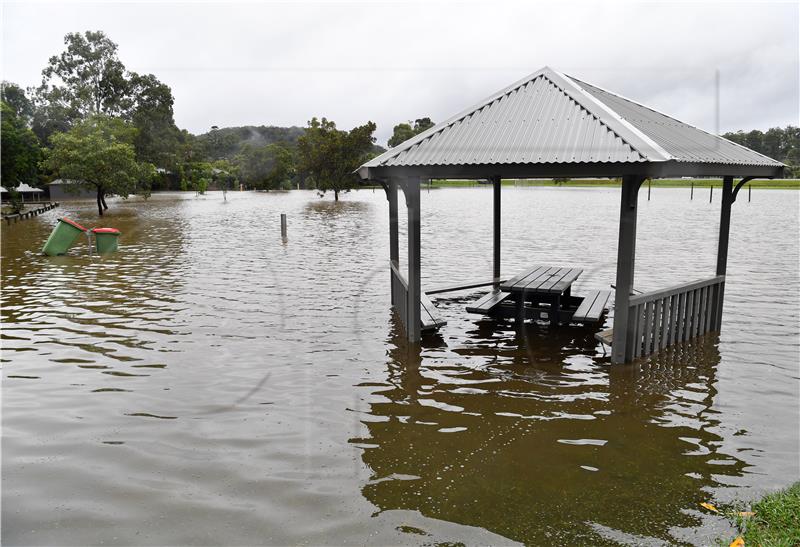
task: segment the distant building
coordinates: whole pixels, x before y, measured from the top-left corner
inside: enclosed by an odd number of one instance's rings
[[[51,202],[52,201],[83,200],[96,198],[96,192],[80,185],[78,181],[63,179],[56,179],[48,185]]]

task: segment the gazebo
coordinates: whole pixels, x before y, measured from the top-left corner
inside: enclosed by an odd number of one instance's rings
[[[783,163],[680,121],[614,93],[545,67],[362,165],[357,172],[363,182],[380,183],[386,191],[389,204],[391,298],[410,342],[420,342],[423,329],[437,329],[442,325],[420,285],[420,186],[431,179],[468,179],[489,181],[493,186],[494,285],[500,285],[501,204],[501,179],[609,177],[621,179],[620,217],[613,322],[611,359],[615,363],[627,362],[703,334],[720,330],[727,258],[731,208],[741,187],[751,179],[782,177]],[[645,294],[633,293],[638,191],[645,179],[688,176],[723,177],[722,200],[716,271],[714,277]],[[407,275],[400,268],[397,188],[403,189],[408,215]]]
[[[25,183],[20,183],[15,189],[19,194],[23,202],[27,199],[29,201],[40,201],[44,191],[38,188],[33,187]],[[2,198],[5,200],[10,194],[5,187],[0,187],[0,193],[2,194]]]

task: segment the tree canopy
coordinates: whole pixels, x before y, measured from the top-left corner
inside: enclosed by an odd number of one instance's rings
[[[44,165],[62,178],[96,191],[98,211],[101,216],[106,208],[105,195],[114,194],[124,197],[136,192],[149,193],[149,184],[156,171],[152,164],[137,161],[133,143],[137,134],[136,128],[120,119],[102,115],[95,115],[77,124],[67,132],[53,135],[51,139],[53,147],[46,154]]]
[[[388,141],[389,147],[394,147],[400,144],[435,125],[429,117],[425,117],[415,120],[412,125],[410,121],[406,123],[401,123],[394,126],[392,136]]]
[[[68,33],[63,40],[67,48],[60,55],[52,56],[42,74],[43,79],[38,91],[41,97],[63,105],[74,118],[84,118],[97,114],[116,116],[122,115],[128,108],[128,82],[125,75],[125,68],[117,54],[118,46],[101,31],[87,31],[83,33]]]
[[[334,192],[335,200],[339,200],[339,192],[348,191],[358,182],[354,172],[364,161],[368,160],[373,152],[375,124],[371,121],[348,132],[337,129],[335,123],[325,118],[320,119],[314,118],[309,122],[304,135],[298,141],[298,170],[306,177],[312,179],[314,186],[322,194],[329,190]]]
[[[34,112],[33,104],[23,89],[13,82],[3,81],[0,90],[0,99],[9,106],[18,118],[27,126],[30,122],[33,116]]]
[[[3,100],[0,104],[2,111],[2,127],[0,131],[2,137],[0,141],[1,145],[0,158],[2,164],[0,176],[3,185],[8,189],[16,188],[21,182],[38,187],[38,165],[42,158],[42,150],[38,139],[13,108]]]
[[[42,83],[36,91],[36,107],[33,119],[33,129],[45,143],[52,133],[66,131],[76,123],[95,115],[114,116],[130,121],[139,130],[134,143],[137,155],[140,159],[165,168],[175,168],[179,158],[181,133],[175,125],[173,115],[173,97],[170,87],[162,83],[152,74],[142,75],[127,70],[118,56],[118,46],[101,31],[88,31],[84,33],[70,33],[65,36],[66,51],[51,58],[42,73]]]
[[[284,188],[288,185],[295,172],[293,155],[291,150],[285,145],[274,143],[262,146],[245,145],[236,159],[241,181],[250,187],[258,189],[269,190]]]

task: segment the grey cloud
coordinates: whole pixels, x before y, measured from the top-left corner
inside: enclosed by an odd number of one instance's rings
[[[378,124],[378,140],[385,143],[395,123],[427,115],[439,121],[544,65],[619,93],[713,132],[716,121],[715,73],[720,73],[720,127],[721,131],[798,123],[798,4],[759,2],[747,3],[537,3],[494,2],[462,3],[212,3],[6,3],[3,15],[3,77],[26,86],[36,84],[48,57],[60,51],[65,32],[103,28],[120,46],[120,54],[127,67],[140,72],[152,72],[172,87],[176,98],[175,114],[178,125],[199,133],[211,127],[248,124],[303,125],[313,116],[326,116],[346,128],[372,120]]]

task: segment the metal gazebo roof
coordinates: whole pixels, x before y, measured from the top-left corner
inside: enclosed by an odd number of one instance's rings
[[[38,188],[33,187],[25,183],[21,183],[17,186],[16,190],[19,192],[40,193],[45,192]],[[0,192],[5,193],[7,192],[5,187],[0,187]]]
[[[654,177],[685,176],[739,176],[780,177],[784,166],[780,162],[613,93],[545,67],[366,163],[359,168],[360,178],[377,180],[395,176],[418,176],[434,178],[485,178],[491,176],[518,178],[565,176],[618,176],[633,174]]]

